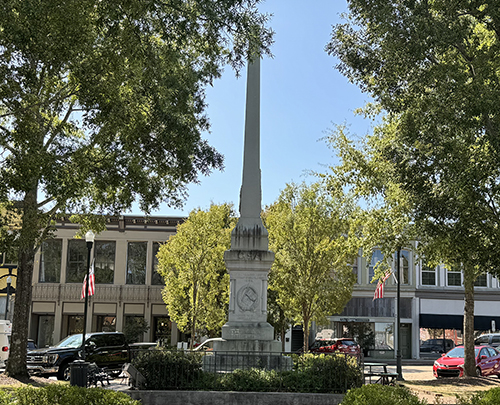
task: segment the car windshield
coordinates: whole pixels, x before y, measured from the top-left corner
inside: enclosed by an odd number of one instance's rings
[[[455,358],[464,358],[464,347],[456,347],[448,352],[446,355],[446,357]],[[479,351],[479,349],[477,348],[475,348],[475,356],[477,356]]]
[[[72,335],[68,336],[61,341],[57,344],[56,343],[55,347],[66,347],[77,348],[81,346],[82,338],[82,334],[75,334],[77,335]]]

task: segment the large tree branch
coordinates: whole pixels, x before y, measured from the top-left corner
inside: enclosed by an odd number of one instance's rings
[[[64,117],[58,125],[58,128],[55,129],[50,137],[47,141],[44,146],[44,150],[47,151],[50,146],[58,135],[61,133],[62,127],[68,120],[74,110],[73,109],[74,104],[75,106],[76,100],[75,100],[70,103],[70,104]]]

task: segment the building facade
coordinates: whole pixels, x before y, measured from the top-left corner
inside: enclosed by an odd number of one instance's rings
[[[452,338],[456,344],[462,343],[464,304],[463,274],[460,269],[448,269],[444,266],[428,267],[414,252],[413,246],[400,250],[400,268],[401,278],[400,295],[401,327],[400,331],[401,345],[401,354],[403,358],[421,358],[420,347],[422,340],[434,335]],[[394,358],[396,343],[396,297],[397,285],[395,277],[391,276],[385,283],[384,298],[373,300],[376,283],[369,283],[373,277],[375,264],[383,259],[381,251],[376,249],[370,261],[360,255],[352,267],[357,279],[352,298],[340,314],[329,317],[329,325],[324,326],[333,330],[337,337],[361,330],[373,332],[373,339],[368,355],[375,358]],[[500,282],[494,277],[486,273],[476,280],[475,295],[475,331],[495,330],[497,324],[500,328]],[[395,254],[391,259],[394,272],[396,264]]]
[[[160,244],[166,242],[176,231],[176,227],[185,219],[179,218],[122,216],[108,218],[105,231],[95,237],[92,255],[94,259],[95,279],[95,295],[90,297],[86,331],[122,331],[128,323],[143,318],[151,328],[138,339],[144,341],[161,341],[167,344],[176,344],[179,334],[175,325],[171,323],[161,294],[164,285],[162,277],[156,272],[157,261],[156,257]],[[82,332],[83,328],[84,300],[81,299],[82,285],[87,269],[87,248],[85,240],[76,238],[78,226],[65,219],[57,222],[54,238],[44,241],[36,256],[33,278],[33,290],[29,334],[41,348],[56,343],[67,335]]]

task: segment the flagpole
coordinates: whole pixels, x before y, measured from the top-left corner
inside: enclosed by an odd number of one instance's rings
[[[92,231],[88,231],[85,236],[88,254],[87,257],[87,269],[85,281],[86,281],[85,288],[85,297],[84,312],[83,329],[81,351],[82,349],[82,359],[84,360],[86,359],[85,344],[86,327],[87,323],[88,309],[88,302],[90,291],[90,273],[91,257],[91,253],[95,235]]]

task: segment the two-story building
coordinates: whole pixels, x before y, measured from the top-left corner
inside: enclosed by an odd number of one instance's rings
[[[171,235],[175,234],[177,225],[183,222],[183,218],[122,216],[107,218],[106,230],[95,237],[92,256],[94,260],[95,276],[95,295],[90,297],[87,324],[87,331],[121,331],[127,323],[133,321],[135,317],[144,318],[151,327],[144,335],[142,341],[154,341],[163,340],[167,343],[176,344],[179,334],[175,325],[170,322],[161,294],[164,285],[162,277],[156,272],[157,261],[156,257],[160,244],[168,240]],[[57,223],[54,238],[44,241],[35,258],[29,336],[41,347],[57,342],[65,336],[83,331],[84,300],[81,299],[82,285],[87,269],[87,248],[85,240],[76,238],[78,226],[64,219]]]

